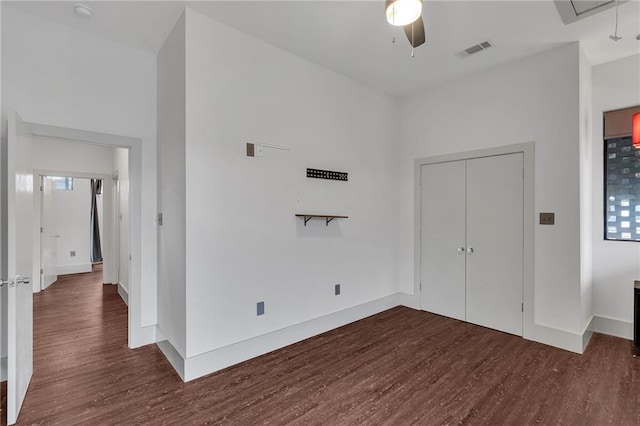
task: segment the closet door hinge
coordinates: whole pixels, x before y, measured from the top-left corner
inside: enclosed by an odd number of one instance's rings
[[[521,312],[524,312],[524,305],[525,304],[521,303]]]
[[[422,290],[422,283],[419,283],[419,289]]]

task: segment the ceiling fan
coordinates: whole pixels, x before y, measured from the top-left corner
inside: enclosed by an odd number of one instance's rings
[[[385,12],[387,20],[391,25],[398,26],[402,26],[407,37],[410,43],[413,48],[417,47],[425,43],[426,39],[424,23],[422,17],[422,12],[423,0],[385,0]]]

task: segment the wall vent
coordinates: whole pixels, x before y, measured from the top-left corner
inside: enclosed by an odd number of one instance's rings
[[[480,43],[463,50],[454,54],[459,58],[464,58],[482,51],[494,46],[489,41],[485,41]]]

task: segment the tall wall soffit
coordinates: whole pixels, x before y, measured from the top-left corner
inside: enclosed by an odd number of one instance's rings
[[[621,137],[629,137],[632,133],[632,118],[634,114],[640,113],[640,106],[635,106],[637,107],[626,108],[618,110],[610,111],[604,113],[604,139],[607,139]]]

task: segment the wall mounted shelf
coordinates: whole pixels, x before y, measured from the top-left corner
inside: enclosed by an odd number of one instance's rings
[[[334,219],[347,219],[348,217],[349,216],[339,215],[328,215],[308,214],[295,214],[296,217],[300,217],[303,218],[304,222],[304,226],[306,226],[307,222],[313,218],[318,218],[325,219],[325,226],[329,226],[327,225]]]

